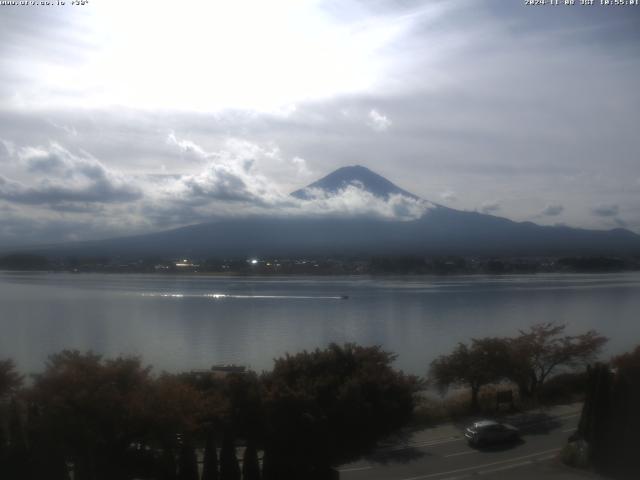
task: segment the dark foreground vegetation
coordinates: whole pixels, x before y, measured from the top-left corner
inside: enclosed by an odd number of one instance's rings
[[[74,480],[127,479],[188,480],[325,479],[334,478],[333,466],[355,458],[372,448],[378,440],[405,425],[411,419],[418,380],[391,368],[394,356],[376,347],[363,347],[347,344],[276,359],[273,370],[260,375],[250,372],[221,374],[211,371],[155,375],[136,358],[104,359],[96,354],[67,351],[51,356],[44,371],[34,377],[28,386],[10,360],[0,362],[0,476],[3,480],[67,480],[72,470]]]
[[[589,368],[587,374],[587,393],[578,429],[563,453],[564,461],[575,466],[591,468],[608,476],[626,479],[637,479],[640,466],[640,345],[634,351],[614,358],[609,364],[597,364]]]
[[[64,351],[50,357],[42,373],[26,378],[19,374],[11,360],[0,361],[0,479],[109,480],[244,480],[337,479],[335,467],[368,453],[382,440],[410,424],[417,426],[425,407],[418,392],[425,383],[392,368],[395,356],[376,347],[333,344],[329,348],[279,358],[270,372],[209,370],[156,375],[135,356],[106,359],[92,353]],[[640,463],[640,413],[640,349],[614,358],[609,364],[593,363],[606,339],[594,331],[567,336],[564,326],[547,323],[535,325],[515,336],[475,339],[432,361],[428,383],[444,389],[451,386],[468,387],[464,404],[458,404],[459,415],[482,411],[495,413],[499,396],[511,391],[509,408],[525,408],[579,399],[585,402],[579,428],[562,455],[566,462],[622,478],[632,478]],[[452,408],[459,397],[442,402]]]
[[[393,275],[504,274],[523,274],[556,272],[579,273],[600,273],[634,271],[640,270],[640,258],[631,256],[622,257],[600,256],[574,257],[470,257],[448,256],[444,257],[400,256],[357,257],[279,258],[174,258],[152,257],[139,258],[101,257],[72,257],[52,258],[34,254],[19,253],[0,256],[0,269],[26,271],[57,271],[123,273],[189,273],[255,275],[347,275],[354,274]]]
[[[590,362],[594,361],[607,339],[593,330],[577,335],[564,335],[566,326],[549,323],[541,323],[533,326],[514,337],[490,337],[471,340],[470,344],[459,343],[451,354],[441,356],[432,362],[429,375],[431,382],[441,390],[445,390],[451,386],[460,386],[469,387],[471,394],[470,407],[472,411],[479,411],[479,392],[484,386],[507,382],[517,387],[517,394],[521,403],[536,403],[543,398],[551,399],[554,395],[553,389],[545,388],[559,371],[563,374],[564,382],[577,381],[580,387],[580,376],[569,374],[577,368],[582,368]],[[560,386],[555,378],[556,388]],[[503,390],[511,388],[506,384]]]
[[[461,404],[459,395],[445,402],[439,413],[432,403],[417,408],[422,421],[429,421],[429,414],[440,418],[482,412],[495,412],[500,406],[496,401],[505,392],[509,392],[510,408],[524,408],[579,400],[584,402],[579,426],[562,453],[563,460],[570,465],[593,470],[612,478],[637,479],[640,466],[640,345],[633,351],[613,358],[609,363],[595,363],[599,352],[608,339],[593,331],[577,335],[565,335],[565,326],[545,323],[533,326],[514,337],[494,337],[474,339],[468,344],[460,343],[450,354],[441,356],[432,362],[430,370],[430,382],[442,390],[451,386],[466,387],[465,404]]]

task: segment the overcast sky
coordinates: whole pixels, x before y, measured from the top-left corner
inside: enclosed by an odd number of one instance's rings
[[[0,246],[105,237],[166,229],[229,214],[374,213],[410,219],[422,213],[427,206],[393,199],[385,204],[350,190],[338,199],[321,199],[304,205],[287,194],[343,165],[364,164],[405,189],[430,201],[459,209],[480,211],[523,221],[601,229],[625,227],[640,233],[640,6],[527,6],[520,0],[379,1],[375,0],[188,0],[179,2],[92,0],[85,6],[0,6]]]

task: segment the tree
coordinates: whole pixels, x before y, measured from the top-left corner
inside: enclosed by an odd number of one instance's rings
[[[8,466],[9,468],[9,445],[8,440],[6,437],[4,426],[0,424],[0,478],[7,478],[10,472]]]
[[[6,466],[8,471],[8,478],[23,478],[28,476],[29,472],[29,452],[27,442],[26,427],[24,421],[25,415],[22,407],[15,398],[12,397],[9,408],[9,442],[8,457]]]
[[[26,444],[24,440],[25,435],[17,402],[13,396],[22,384],[23,377],[17,373],[14,362],[10,359],[0,360],[0,407],[5,403],[6,397],[10,398],[7,419],[0,417],[0,477],[10,477],[25,476],[26,456]]]
[[[203,467],[202,480],[218,480],[219,477],[218,472],[218,462],[215,438],[213,432],[208,432],[205,443],[205,447]]]
[[[521,397],[527,398],[534,397],[538,389],[553,372],[562,367],[573,368],[583,365],[595,360],[602,347],[609,340],[593,330],[575,336],[563,335],[567,325],[558,325],[549,322],[533,325],[526,331],[521,331],[519,336],[511,340],[511,352],[508,368],[507,376],[518,385]]]
[[[18,254],[11,254],[0,258],[0,268],[12,270],[45,270],[48,266],[48,258],[37,255],[16,253]]]
[[[236,454],[234,439],[230,431],[224,433],[220,459],[220,480],[240,480],[241,475]]]
[[[177,435],[190,435],[197,431],[199,426],[199,415],[203,408],[203,401],[201,393],[194,387],[178,375],[163,373],[160,377],[152,381],[149,389],[145,392],[143,417],[145,430],[148,435],[150,442],[164,448],[178,449]]]
[[[160,480],[177,480],[177,467],[175,459],[175,455],[170,445],[165,445],[162,449],[161,454],[158,465],[158,471],[156,477]]]
[[[622,354],[614,357],[611,362],[614,368],[619,369],[625,371],[640,370],[640,344],[633,351]],[[640,374],[637,378],[640,380]]]
[[[186,436],[183,440],[180,448],[179,461],[179,471],[178,480],[198,480],[199,476],[198,475],[197,459],[194,445],[189,436]]]
[[[223,385],[222,393],[227,402],[228,406],[224,415],[228,423],[234,430],[237,435],[248,436],[253,437],[261,435],[263,427],[263,422],[262,387],[257,376],[254,372],[249,371],[241,374],[233,373],[226,376]]]
[[[274,464],[274,460],[273,456],[270,451],[267,445],[263,453],[262,472],[262,480],[278,480],[278,467]]]
[[[249,439],[244,453],[243,462],[243,480],[260,480],[260,471],[259,464],[255,442]]]
[[[326,348],[276,359],[273,371],[264,377],[267,430],[264,477],[273,476],[277,478],[310,478],[314,472],[327,470],[329,466],[350,460],[369,450],[381,439],[407,423],[413,411],[414,395],[418,386],[417,379],[396,370],[391,366],[396,356],[377,347],[363,347],[351,344],[341,346],[333,344]]]
[[[623,479],[635,479],[640,465],[640,450],[636,435],[640,427],[640,415],[638,408],[640,401],[640,345],[632,352],[615,357],[610,365],[600,364],[588,368],[588,388],[578,428],[578,438],[587,442],[590,461],[595,469],[611,477]]]
[[[3,396],[13,394],[22,384],[23,380],[23,376],[17,373],[15,365],[13,361],[9,359],[0,360],[0,400]]]
[[[504,367],[509,358],[509,347],[506,340],[499,338],[484,338],[482,339],[472,339],[470,347],[460,342],[451,354],[440,356],[431,363],[430,372],[430,378],[440,390],[444,390],[452,385],[468,386],[471,390],[471,409],[476,411],[479,407],[478,397],[481,386],[500,380],[504,375]]]
[[[76,479],[91,478],[118,479],[127,476],[123,471],[131,444],[144,436],[144,416],[149,385],[149,368],[143,367],[138,358],[118,358],[114,360],[105,360],[90,352],[85,354],[75,351],[64,351],[49,358],[44,373],[36,377],[30,396],[31,401],[38,406],[40,413],[33,418],[32,427],[36,436],[61,447],[74,462]]]
[[[31,431],[29,438],[29,447],[30,479],[36,480],[45,478],[48,480],[69,480],[69,474],[64,454],[63,447],[54,440],[43,435],[43,432]]]

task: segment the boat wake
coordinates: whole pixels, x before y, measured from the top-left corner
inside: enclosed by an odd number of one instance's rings
[[[224,299],[281,299],[286,300],[291,299],[314,300],[339,300],[349,298],[346,296],[325,296],[293,295],[240,295],[234,294],[212,293],[198,294],[170,293],[157,292],[153,293],[142,293],[141,295],[145,297],[179,298],[206,298],[215,300]]]

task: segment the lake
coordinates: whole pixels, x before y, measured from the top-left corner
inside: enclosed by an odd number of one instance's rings
[[[449,352],[456,343],[474,337],[511,335],[536,322],[551,321],[567,324],[568,333],[579,333],[593,328],[611,338],[604,356],[628,350],[640,342],[640,273],[575,275],[561,274],[493,276],[327,277],[248,277],[0,272],[0,358],[12,357],[23,372],[40,372],[48,355],[66,348],[95,351],[109,356],[137,354],[158,370],[174,371],[205,368],[222,363],[244,364],[258,371],[271,368],[274,357],[327,345],[331,342],[355,342],[365,345],[378,344],[398,354],[396,365],[410,373],[425,374],[429,364],[437,355]]]

